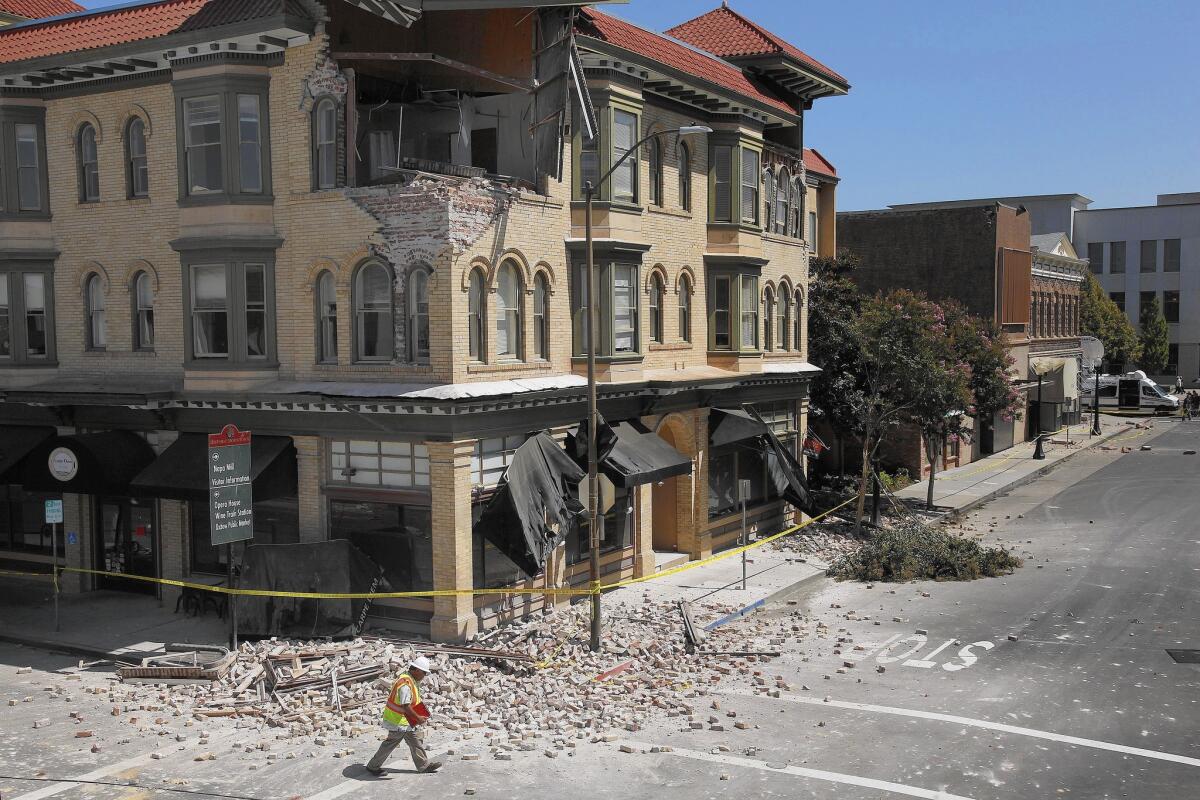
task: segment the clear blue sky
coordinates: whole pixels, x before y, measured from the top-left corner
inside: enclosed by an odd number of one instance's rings
[[[877,208],[893,203],[1024,194],[1079,192],[1095,201],[1093,207],[1153,204],[1157,193],[1200,191],[1200,4],[1194,0],[1009,0],[987,3],[970,0],[899,2],[892,0],[730,0],[733,8],[847,77],[852,86],[849,96],[817,100],[806,118],[805,143],[822,151],[839,169],[838,207],[842,210]],[[659,32],[715,7],[720,0],[633,0],[626,6],[608,6],[612,13]]]
[[[806,140],[834,162],[842,178],[837,201],[842,211],[882,207],[892,203],[1002,195],[1078,192],[1095,200],[1095,207],[1152,204],[1157,193],[1200,191],[1200,70],[1195,59],[1200,45],[1200,3],[1195,0],[1008,0],[986,3],[975,0],[823,0],[730,0],[735,9],[788,40],[848,78],[853,88],[848,96],[817,101],[806,120]],[[611,12],[659,32],[715,7],[720,0],[630,0],[629,4],[607,6]],[[112,4],[113,0],[82,0],[89,8]]]

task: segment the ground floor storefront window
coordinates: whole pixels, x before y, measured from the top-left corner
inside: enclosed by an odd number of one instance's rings
[[[632,511],[633,494],[629,488],[616,487],[614,494],[614,502],[609,511],[603,515],[603,527],[600,543],[600,554],[604,555],[633,546],[634,515]],[[590,528],[587,512],[579,517],[579,522],[568,535],[566,543],[567,551],[567,565],[572,565],[587,561],[590,556]]]
[[[295,543],[299,541],[299,519],[297,498],[291,497],[254,502],[254,541],[235,544],[235,564],[242,549],[246,544],[278,544]],[[190,534],[190,568],[192,572],[226,575],[228,570],[225,546],[212,546],[208,501],[190,501],[189,506]]]
[[[394,592],[427,591],[433,589],[433,551],[431,509],[428,505],[407,505],[334,499],[330,501],[329,525],[330,539],[347,539],[379,566]]]
[[[17,485],[0,486],[0,550],[15,551],[50,556],[52,544],[52,525],[45,523],[45,501],[51,499],[62,500],[62,495],[58,493],[27,492]],[[60,555],[62,548],[62,543],[60,538]]]

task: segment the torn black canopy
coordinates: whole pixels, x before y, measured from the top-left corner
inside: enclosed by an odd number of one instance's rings
[[[527,576],[533,577],[543,569],[549,553],[563,541],[583,508],[577,497],[578,484],[586,474],[545,431],[531,437],[515,451],[495,493],[485,507],[478,523],[482,536],[517,565]]]
[[[597,435],[597,454],[599,469],[615,486],[627,488],[668,479],[672,477],[689,474],[692,469],[691,459],[680,453],[664,440],[635,421],[622,421],[610,426],[601,419]],[[585,419],[568,439],[567,450],[577,462],[586,466],[587,452],[587,422]]]

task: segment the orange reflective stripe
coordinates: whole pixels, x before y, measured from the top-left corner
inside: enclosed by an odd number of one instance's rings
[[[419,690],[416,681],[407,673],[403,673],[395,682],[386,702],[383,718],[388,721],[398,725],[403,724],[412,724],[412,721],[408,719],[399,702],[399,697],[402,687],[406,685],[410,687],[413,695],[411,707],[424,709],[420,699]]]

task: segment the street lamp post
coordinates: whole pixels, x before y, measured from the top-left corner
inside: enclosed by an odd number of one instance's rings
[[[588,503],[590,567],[589,573],[592,595],[590,646],[592,651],[599,651],[601,644],[601,618],[599,586],[600,575],[599,564],[600,533],[598,507],[599,484],[598,479],[597,431],[599,419],[597,404],[596,365],[596,333],[597,327],[596,306],[597,290],[594,265],[592,219],[593,200],[602,185],[631,154],[635,153],[650,139],[670,133],[681,135],[696,133],[711,133],[712,129],[706,126],[692,125],[672,130],[655,132],[644,137],[628,150],[594,183],[585,180],[583,187],[584,201],[586,306],[588,433],[587,453],[588,463]]]
[[[1093,423],[1091,433],[1094,437],[1102,434],[1100,423],[1100,362],[1098,359],[1094,366],[1095,378],[1093,408]]]
[[[1033,459],[1038,460],[1045,460],[1043,440],[1042,415],[1042,387],[1043,375],[1039,371],[1038,378],[1037,411],[1035,451],[1033,455]]]

